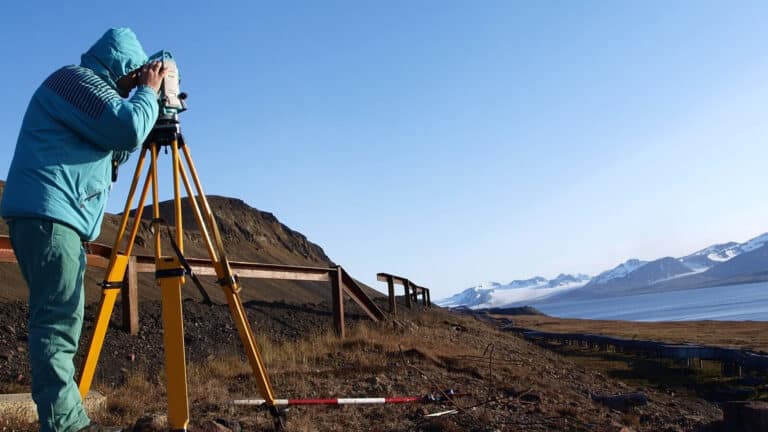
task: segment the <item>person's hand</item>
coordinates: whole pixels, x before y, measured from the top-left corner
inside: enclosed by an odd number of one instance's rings
[[[163,79],[168,74],[168,69],[164,67],[160,61],[156,61],[143,66],[140,70],[139,81],[139,85],[145,85],[150,87],[157,91],[159,90]]]

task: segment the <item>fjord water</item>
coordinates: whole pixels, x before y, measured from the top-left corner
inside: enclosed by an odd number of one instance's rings
[[[643,321],[729,320],[745,320],[768,321],[768,282],[722,286],[706,288],[601,298],[588,300],[535,304],[535,307],[551,317]]]

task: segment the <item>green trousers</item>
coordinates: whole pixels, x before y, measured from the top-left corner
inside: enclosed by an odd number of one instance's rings
[[[79,235],[69,227],[49,220],[26,218],[12,220],[9,224],[12,245],[23,276],[29,288],[29,351],[32,380],[32,396],[37,406],[41,432],[73,432],[91,423],[84,410],[74,377],[75,369],[72,359],[77,351],[83,321],[84,295],[83,281],[86,261],[85,255]]]

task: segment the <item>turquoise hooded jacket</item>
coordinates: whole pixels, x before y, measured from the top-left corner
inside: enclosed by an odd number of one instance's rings
[[[6,219],[31,217],[51,219],[68,225],[77,231],[83,240],[94,240],[99,234],[107,197],[111,186],[111,160],[125,162],[131,152],[139,148],[147,137],[156,121],[159,109],[156,92],[148,86],[139,86],[130,99],[122,99],[117,90],[117,80],[147,62],[147,56],[133,31],[126,28],[109,29],[81,58],[81,66],[66,66],[51,74],[35,92],[25,114],[0,205],[0,216]]]

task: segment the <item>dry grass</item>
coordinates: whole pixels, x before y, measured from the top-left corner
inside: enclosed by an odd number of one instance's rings
[[[36,431],[38,428],[38,422],[30,423],[25,420],[25,416],[21,415],[17,415],[9,414],[11,415],[6,415],[2,418],[0,418],[0,431],[7,432],[19,432]]]
[[[511,316],[494,315],[494,317],[511,319],[515,326],[552,332],[574,332],[599,334],[632,339],[643,339],[681,343],[688,342],[709,345],[740,348],[768,352],[768,322],[746,321],[696,321],[674,322],[640,322],[597,320],[565,319],[537,315]]]
[[[458,344],[447,344],[443,329],[458,325],[463,328],[481,325],[468,318],[458,317],[462,324],[447,325],[438,319],[425,316],[410,324],[368,323],[351,326],[344,340],[340,340],[332,331],[316,333],[294,342],[281,344],[262,336],[256,336],[260,352],[269,372],[271,382],[279,397],[329,397],[362,396],[371,391],[380,393],[370,396],[384,396],[383,391],[408,392],[429,390],[429,384],[422,376],[418,381],[417,391],[411,383],[395,385],[388,388],[368,385],[366,380],[376,381],[390,370],[392,362],[401,362],[404,356],[411,361],[443,368],[476,377],[482,373],[461,357],[483,355],[475,348]],[[217,416],[232,410],[229,403],[232,399],[259,397],[250,365],[242,354],[233,352],[190,363],[188,367],[189,398],[195,420]],[[144,372],[132,372],[126,377],[125,384],[117,388],[105,387],[98,388],[108,396],[108,411],[95,417],[104,423],[128,426],[138,418],[148,413],[165,411],[165,376],[148,377]],[[289,431],[304,431],[317,430],[317,426],[311,415],[292,416]],[[269,428],[269,418],[264,414],[250,417],[257,427]],[[355,418],[356,414],[350,413],[344,417]],[[484,325],[482,331],[490,331]]]
[[[412,316],[411,320],[356,324],[350,327],[346,339],[340,340],[331,332],[318,332],[295,342],[279,343],[261,336],[257,338],[277,398],[371,397],[421,395],[449,388],[471,394],[452,403],[419,406],[389,405],[322,407],[293,407],[288,416],[288,432],[333,431],[381,431],[598,430],[610,422],[634,423],[639,420],[609,411],[591,401],[589,393],[612,391],[615,387],[605,376],[592,373],[550,352],[526,343],[513,334],[496,330],[470,316],[458,316],[437,310]],[[238,419],[244,431],[272,430],[271,418],[264,410],[231,406],[230,400],[260,397],[250,365],[238,350],[202,359],[191,359],[188,368],[189,396],[192,422],[190,429],[217,418]],[[164,414],[166,410],[164,376],[153,376],[137,371],[128,373],[122,386],[116,387],[97,386],[108,398],[108,410],[94,418],[105,424],[129,426],[146,414]],[[683,412],[699,412],[701,405],[694,404],[692,408],[679,408],[680,401],[649,390],[655,404],[653,411],[675,419]],[[435,419],[424,418],[423,413],[457,408],[462,408],[458,415]],[[643,432],[654,429],[638,427]]]

